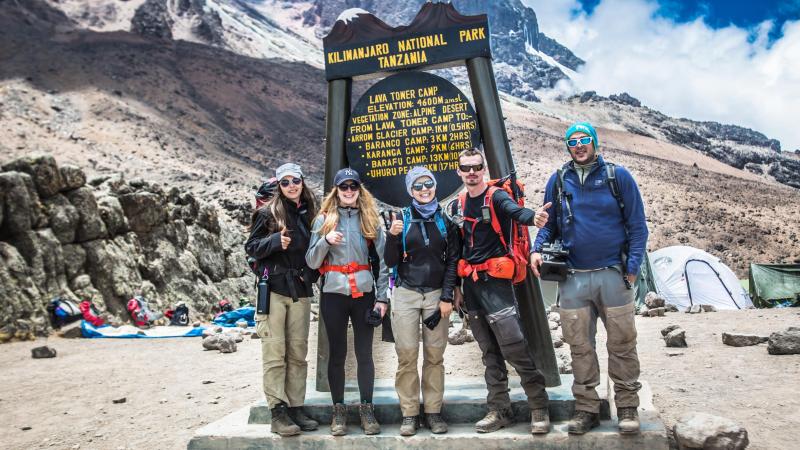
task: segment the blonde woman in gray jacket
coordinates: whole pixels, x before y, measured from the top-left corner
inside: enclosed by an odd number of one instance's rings
[[[357,375],[361,401],[359,408],[362,429],[368,435],[380,433],[380,427],[375,418],[372,402],[375,372],[372,353],[374,327],[387,311],[388,270],[381,259],[376,280],[370,263],[370,255],[384,255],[385,235],[379,218],[374,197],[362,186],[358,173],[348,167],[337,172],[334,178],[335,188],[324,198],[319,214],[313,222],[310,246],[306,254],[307,266],[320,270],[322,287],[320,308],[329,343],[328,379],[334,407],[331,425],[331,435],[340,436],[347,434],[344,396],[348,322],[352,322],[357,366]]]

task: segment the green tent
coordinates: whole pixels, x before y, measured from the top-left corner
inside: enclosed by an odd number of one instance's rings
[[[749,293],[755,306],[759,308],[794,306],[800,306],[800,264],[750,264],[749,275]]]

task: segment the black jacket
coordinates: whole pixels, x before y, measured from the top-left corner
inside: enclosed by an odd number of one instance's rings
[[[248,255],[258,260],[258,275],[263,273],[265,266],[269,271],[270,290],[281,295],[297,298],[302,297],[311,297],[313,293],[312,285],[318,278],[318,272],[308,267],[305,256],[309,246],[310,236],[310,223],[312,218],[303,204],[299,207],[293,202],[284,202],[287,213],[287,225],[288,235],[292,240],[286,251],[282,249],[279,228],[268,207],[264,207],[259,210],[252,226],[250,235],[245,245],[245,250]]]
[[[407,258],[403,259],[402,233],[396,236],[387,233],[387,241],[384,251],[385,263],[387,267],[398,267],[398,284],[410,288],[421,288],[442,289],[441,299],[445,301],[452,301],[454,288],[459,280],[457,276],[457,266],[461,250],[461,239],[458,227],[443,214],[447,231],[447,240],[443,238],[433,218],[428,222],[424,223],[429,240],[429,247],[425,246],[419,223],[412,223],[410,227],[406,238]],[[422,218],[412,206],[410,215],[415,219]]]
[[[480,264],[491,258],[506,256],[509,251],[503,245],[490,223],[483,223],[481,211],[484,201],[485,191],[480,196],[472,198],[467,195],[463,213],[465,217],[476,218],[478,222],[473,229],[472,222],[465,221],[463,225],[464,236],[463,241],[463,258],[472,264]],[[498,189],[492,196],[492,200],[506,243],[510,241],[511,222],[512,220],[525,225],[533,225],[535,211],[520,207],[505,191]]]

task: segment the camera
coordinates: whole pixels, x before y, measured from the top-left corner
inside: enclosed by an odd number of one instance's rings
[[[543,245],[541,253],[543,261],[540,268],[540,278],[543,280],[562,282],[566,280],[569,270],[567,262],[569,251],[563,247],[561,240],[552,243],[548,243]]]

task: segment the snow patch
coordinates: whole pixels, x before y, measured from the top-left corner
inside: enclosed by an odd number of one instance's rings
[[[359,8],[351,8],[344,11],[338,16],[337,21],[344,21],[346,24],[358,18],[358,15],[363,14],[370,14],[369,12],[363,9]]]
[[[550,56],[542,52],[536,50],[530,43],[526,41],[525,46],[526,52],[531,55],[539,57],[543,60],[548,64],[561,70],[566,75],[571,78],[576,75],[575,71],[563,65]]]

